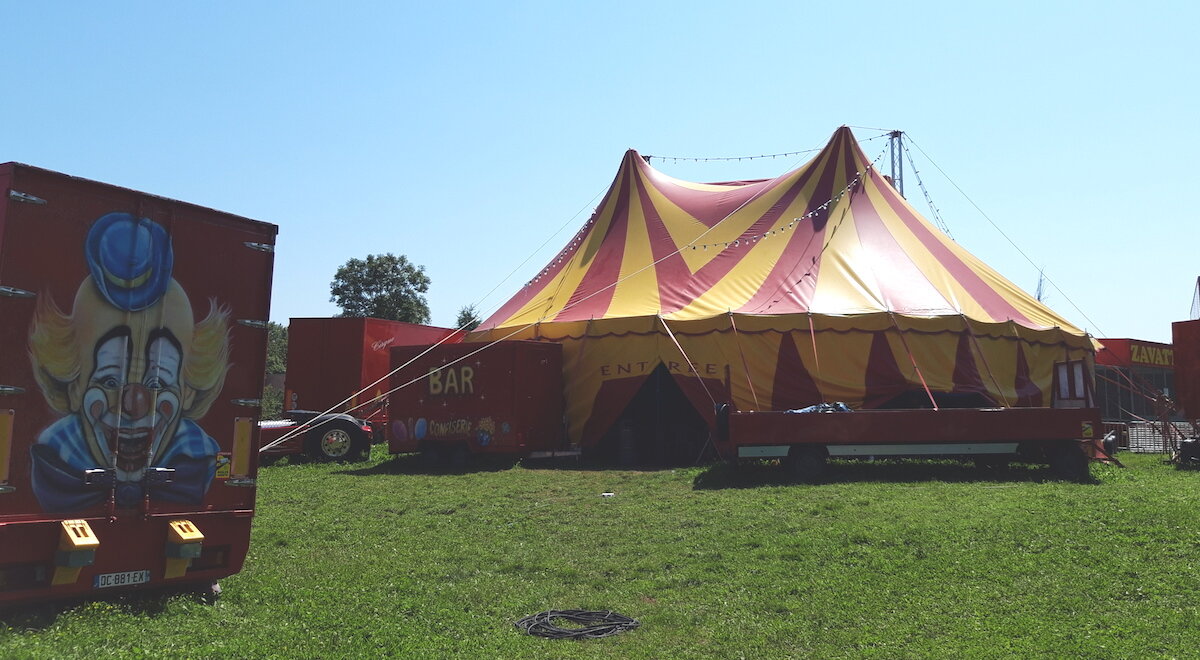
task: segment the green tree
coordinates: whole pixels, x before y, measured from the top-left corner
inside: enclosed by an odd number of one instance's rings
[[[430,279],[425,273],[424,267],[413,264],[403,255],[388,254],[368,255],[365,260],[352,258],[338,269],[331,284],[331,301],[336,303],[342,311],[341,317],[373,317],[415,323],[429,323],[429,309],[424,295],[428,290]]]
[[[271,420],[279,418],[283,410],[283,391],[279,388],[272,385],[266,385],[264,388],[261,409],[261,419]]]
[[[286,373],[287,359],[288,330],[286,326],[275,322],[268,322],[268,339],[267,356],[265,374],[277,374]]]
[[[469,332],[478,327],[482,321],[474,304],[469,304],[459,310],[455,327]]]
[[[287,363],[287,352],[288,330],[286,326],[273,322],[268,322],[268,335],[267,354],[265,372],[266,377],[286,373]],[[261,419],[273,419],[278,417],[283,409],[283,389],[268,382],[264,387],[262,398]]]

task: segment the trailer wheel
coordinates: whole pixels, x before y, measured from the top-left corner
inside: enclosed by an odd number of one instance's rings
[[[306,439],[306,453],[312,458],[320,461],[365,460],[369,450],[369,443],[365,434],[353,425],[343,420],[335,420],[318,424],[308,432]]]
[[[1071,441],[1063,441],[1051,445],[1046,448],[1046,456],[1051,471],[1060,478],[1071,481],[1082,482],[1090,478],[1089,460],[1078,443]]]
[[[454,471],[465,471],[469,465],[471,457],[469,449],[465,444],[459,443],[451,447],[448,447],[446,453],[446,461],[450,469]]]
[[[437,445],[431,444],[425,444],[419,448],[418,458],[421,469],[428,471],[438,470],[442,465],[442,454]]]
[[[793,446],[789,452],[787,459],[787,465],[794,479],[804,483],[815,483],[824,475],[827,461],[827,453],[823,446],[809,447],[801,447]]]

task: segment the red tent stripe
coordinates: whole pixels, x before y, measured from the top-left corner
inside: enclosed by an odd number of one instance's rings
[[[613,298],[623,261],[626,237],[628,232],[629,204],[633,178],[637,172],[630,162],[638,157],[632,151],[627,154],[622,170],[625,174],[620,184],[616,197],[615,212],[609,224],[605,227],[601,244],[584,276],[554,320],[559,321],[584,320],[603,317]],[[600,231],[600,227],[593,227],[593,234]],[[593,235],[590,240],[599,240]]]
[[[820,171],[821,175],[802,215],[814,214],[797,224],[787,235],[787,245],[781,257],[774,265],[754,296],[736,311],[751,314],[760,313],[777,314],[807,312],[811,303],[818,276],[825,237],[824,231],[829,218],[829,208],[818,210],[818,206],[831,199],[834,193],[835,167],[831,164],[823,167],[815,166],[806,171],[789,192],[795,197],[815,172]],[[824,151],[820,156],[832,160],[837,153],[835,144]]]
[[[961,333],[957,344],[955,365],[952,377],[953,383],[953,391],[957,393],[970,392],[986,392],[987,389],[983,382],[973,353],[970,336],[970,329]]]
[[[939,236],[935,235],[930,226],[910,212],[893,189],[887,185],[877,173],[872,170],[872,181],[879,186],[883,197],[891,208],[930,253],[984,310],[992,318],[988,320],[999,322],[1012,320],[1029,327],[1035,327],[1033,323],[1020,312],[999,293],[990,286],[973,270],[951,251]]]
[[[805,366],[795,342],[794,333],[784,333],[781,339],[777,360],[770,410],[788,410],[816,404],[822,402],[822,396],[816,383]]]
[[[639,200],[646,222],[652,257],[656,263],[655,269],[657,278],[660,312],[667,315],[687,305],[691,300],[685,297],[678,283],[688,281],[693,274],[675,244],[651,199],[645,186],[644,178],[638,175],[635,179]]]

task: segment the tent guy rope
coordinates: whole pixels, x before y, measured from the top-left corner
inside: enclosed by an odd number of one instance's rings
[[[1016,243],[1013,239],[1009,237],[989,215],[933,160],[908,133],[904,133],[909,137],[909,140],[922,154],[981,215],[995,228],[1014,249],[1033,266],[1040,269],[1037,265]],[[1100,336],[1106,335],[1093,320],[1050,278],[1044,278],[1066,299],[1068,303],[1088,321]]]

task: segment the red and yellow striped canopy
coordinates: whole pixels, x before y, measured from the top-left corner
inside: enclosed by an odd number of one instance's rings
[[[883,312],[919,316],[961,316],[984,322],[1013,322],[1032,329],[1059,328],[1080,336],[1082,332],[963,249],[918,214],[868,161],[847,127],[841,127],[820,154],[801,167],[774,179],[713,184],[688,183],[656,171],[633,150],[627,152],[611,188],[584,227],[541,273],[480,327],[485,330],[539,323],[654,316],[682,322],[728,314],[765,315],[812,314],[845,316]]]
[[[705,417],[719,398],[743,410],[785,409],[835,399],[866,408],[886,404],[910,393],[977,393],[998,405],[1037,406],[1050,404],[1056,363],[1080,361],[1090,367],[1093,347],[1087,335],[962,248],[918,214],[866,158],[848,128],[841,127],[813,160],[774,179],[703,184],[683,181],[658,172],[633,150],[626,153],[612,186],[586,224],[544,270],[468,337],[469,342],[508,338],[549,340],[563,343],[569,430],[574,441],[595,442],[612,424],[652,371],[664,368]]]

